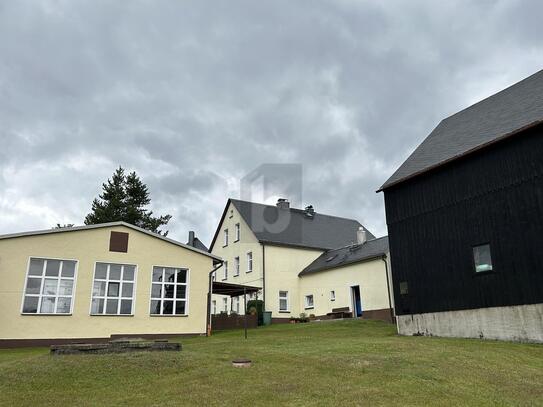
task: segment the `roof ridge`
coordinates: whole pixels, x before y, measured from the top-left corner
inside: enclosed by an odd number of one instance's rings
[[[333,251],[337,251],[343,249],[349,248],[353,246],[353,245],[357,245],[359,243],[355,243],[351,244],[343,246],[337,248],[329,249],[322,254],[328,253]],[[381,239],[388,238],[388,235],[377,238],[369,239],[364,243],[364,244],[376,241]]]
[[[228,198],[232,201],[242,202],[244,203],[260,205],[273,208],[279,208],[275,205],[262,203],[260,202],[250,201],[232,198]],[[363,226],[357,219],[344,217],[335,215],[330,215],[328,214],[315,211],[315,215],[324,216],[333,218],[349,220],[354,221],[358,223]],[[288,209],[292,211],[303,213],[305,212],[305,210],[301,208],[299,208],[289,207]]]
[[[543,74],[543,69],[542,69],[526,77],[521,80],[514,83],[488,96],[483,99],[476,102],[446,117],[439,122],[438,126],[443,122],[448,120],[458,115],[494,98],[504,94],[512,88],[532,79],[539,74]]]

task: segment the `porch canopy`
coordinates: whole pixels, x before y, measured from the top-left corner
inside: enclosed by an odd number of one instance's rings
[[[256,293],[262,289],[259,287],[228,283],[223,282],[213,281],[212,286],[212,294],[224,295],[232,297],[242,296],[246,294]]]

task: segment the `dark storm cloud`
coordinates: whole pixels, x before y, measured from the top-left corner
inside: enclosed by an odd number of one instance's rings
[[[314,205],[317,211],[358,218],[377,235],[386,233],[382,197],[374,192],[442,118],[540,69],[543,31],[538,19],[543,11],[541,2],[499,1],[495,2],[417,2],[293,1],[256,2],[252,1],[186,2],[5,1],[0,3],[0,233],[47,227],[58,222],[81,223],[102,183],[119,164],[138,172],[150,186],[155,212],[175,215],[170,226],[171,236],[183,240],[188,229],[195,229],[205,242],[209,242],[227,196],[239,196],[239,179],[263,163],[301,163],[303,167],[303,201]]]

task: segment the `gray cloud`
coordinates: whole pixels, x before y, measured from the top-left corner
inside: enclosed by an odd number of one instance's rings
[[[59,222],[81,223],[102,183],[119,164],[137,171],[151,187],[154,211],[174,214],[170,227],[172,237],[184,240],[188,229],[195,229],[205,242],[209,242],[227,197],[239,195],[239,179],[262,163],[301,163],[304,168],[304,202],[313,204],[318,211],[357,218],[379,236],[386,233],[382,196],[374,192],[442,118],[540,69],[543,31],[537,17],[543,12],[541,2],[502,1],[498,2],[391,2],[372,4],[349,1],[254,2],[255,1],[187,2],[5,1],[0,6],[0,233],[47,227]]]

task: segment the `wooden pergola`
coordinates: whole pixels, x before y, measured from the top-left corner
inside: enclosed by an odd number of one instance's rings
[[[247,304],[247,294],[256,293],[262,289],[259,287],[237,284],[214,281],[212,281],[211,288],[209,295],[208,308],[210,313],[211,298],[212,294],[223,295],[231,297],[236,297],[243,296],[244,304],[244,334],[247,339],[247,314],[246,310]],[[208,329],[208,335],[212,334],[211,333],[211,324],[209,324]]]

